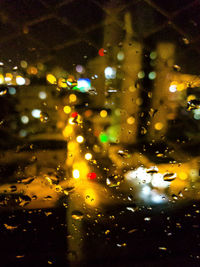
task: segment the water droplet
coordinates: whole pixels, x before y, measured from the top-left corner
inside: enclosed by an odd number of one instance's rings
[[[35,178],[25,178],[27,179],[22,179],[20,182],[26,185],[32,183]]]
[[[31,198],[29,196],[25,195],[21,196],[19,198],[19,205],[20,207],[24,207],[30,203],[31,202]]]
[[[51,196],[47,195],[49,196],[44,197],[44,200],[52,200],[52,196]]]
[[[47,113],[45,112],[41,112],[40,115],[40,121],[44,123],[46,123],[49,119],[49,117]]]
[[[68,187],[64,189],[68,192],[74,191],[72,190],[76,187]]]
[[[110,230],[106,230],[105,233],[106,235],[110,233]]]
[[[118,150],[118,152],[117,152],[119,156],[123,157],[124,158],[128,158],[129,156],[128,151],[124,150]]]
[[[126,207],[126,209],[132,212],[135,212],[137,209],[138,208],[130,207]]]
[[[5,228],[9,230],[13,230],[19,227],[17,226],[13,226],[6,224],[4,224]]]
[[[195,100],[191,100],[187,102],[187,110],[190,111],[195,109],[199,109],[200,107],[200,100],[199,100],[193,99]]]
[[[72,78],[68,78],[66,82],[69,88],[72,89],[76,86],[77,86],[78,83],[76,82],[78,81]]]
[[[0,96],[2,96],[6,94],[7,92],[7,87],[0,87]]]
[[[173,200],[178,200],[178,198],[174,193],[172,196]]]
[[[87,91],[88,94],[93,95],[97,95],[98,94],[95,88],[89,88]]]
[[[131,234],[139,230],[135,229],[131,229],[133,230],[129,230],[128,233],[129,234]]]
[[[117,247],[126,247],[128,245],[125,243],[121,243],[123,244],[117,244]]]
[[[154,166],[150,167],[150,168],[146,170],[146,173],[155,174],[153,173],[158,173],[158,168],[155,166]]]
[[[178,65],[173,65],[173,69],[176,71],[180,71],[181,69],[182,68]]]
[[[82,220],[83,218],[83,213],[79,211],[73,211],[72,214],[72,218],[76,220]]]
[[[52,214],[52,212],[44,212],[45,215],[48,216]]]
[[[163,180],[165,181],[169,181],[170,182],[176,179],[177,176],[176,173],[165,173],[163,176]]]
[[[37,157],[36,156],[32,156],[32,159],[31,157],[30,162],[32,162],[32,163],[36,161],[37,161]]]
[[[147,133],[147,129],[145,127],[141,127],[141,134],[144,135]]]
[[[116,187],[120,185],[120,181],[117,181],[117,179],[118,177],[114,175],[110,176],[110,177],[106,179],[106,184],[110,187]]]
[[[15,192],[17,189],[18,188],[14,185],[11,185],[13,186],[10,186],[11,192]]]
[[[165,247],[158,247],[159,251],[160,250],[166,251],[168,249]]]
[[[129,195],[128,198],[129,201],[132,201],[133,200],[133,196],[131,195]]]
[[[190,43],[189,39],[188,39],[184,37],[183,39],[182,37],[182,39],[184,43],[184,44],[188,45]]]
[[[22,258],[26,255],[17,255],[16,258]]]

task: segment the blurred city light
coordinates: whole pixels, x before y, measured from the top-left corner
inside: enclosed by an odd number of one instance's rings
[[[116,68],[112,67],[106,67],[104,71],[105,77],[107,79],[115,79],[116,77]]]
[[[27,124],[29,121],[29,120],[28,116],[25,115],[21,117],[21,121],[23,124]]]
[[[40,91],[38,95],[40,99],[46,99],[47,95],[45,91],[41,91],[41,93]]]
[[[19,85],[24,85],[25,83],[25,79],[21,76],[16,76],[16,83]]]
[[[39,109],[34,109],[34,111],[33,109],[31,113],[34,118],[40,118],[41,110]]]

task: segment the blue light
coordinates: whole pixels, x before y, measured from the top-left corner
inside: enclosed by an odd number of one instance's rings
[[[78,81],[77,88],[82,92],[88,92],[91,88],[91,83],[90,79],[86,78],[82,78],[78,79]]]

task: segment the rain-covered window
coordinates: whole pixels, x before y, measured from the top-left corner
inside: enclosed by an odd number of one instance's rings
[[[129,266],[200,266],[200,76],[200,1],[192,0],[172,1],[148,0],[1,0],[0,5],[0,143],[0,236],[1,266]]]

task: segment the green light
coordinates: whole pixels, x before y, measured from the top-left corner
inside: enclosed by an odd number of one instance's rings
[[[154,51],[153,50],[150,54],[150,58],[153,60],[156,59],[157,55],[158,54]]]
[[[152,71],[154,72],[150,72],[148,76],[150,80],[151,79],[152,80],[156,78],[156,72]]]
[[[144,71],[140,71],[138,74],[138,78],[141,79],[142,79],[146,76],[145,75]]]
[[[108,142],[108,138],[109,139],[107,135],[108,134],[106,134],[102,132],[99,137],[101,142],[104,143]]]

